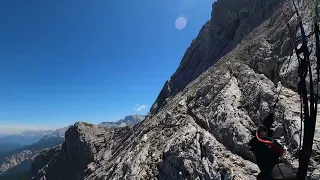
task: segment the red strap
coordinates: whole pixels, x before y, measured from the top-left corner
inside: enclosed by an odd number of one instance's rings
[[[272,142],[268,140],[264,140],[259,137],[258,132],[257,130],[256,133],[256,138],[261,142],[265,144],[269,144],[268,145],[272,144]]]
[[[277,152],[281,154],[279,155],[283,155],[284,151],[284,149],[279,145],[274,143],[269,140],[264,140],[259,137],[258,132],[257,130],[256,132],[256,137],[258,140],[260,142],[271,146],[272,148],[273,149]]]

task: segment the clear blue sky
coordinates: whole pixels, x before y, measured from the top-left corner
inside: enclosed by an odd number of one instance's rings
[[[57,0],[53,1],[45,0],[9,0],[0,2],[0,132],[2,127],[15,126],[38,127],[60,127],[71,124],[77,121],[86,121],[92,123],[117,120],[129,114],[146,114],[158,95],[164,83],[176,70],[186,49],[197,35],[201,27],[210,17],[213,0],[140,0],[136,1],[128,0]],[[176,19],[182,16],[187,18],[187,26],[182,30],[176,29],[175,24]],[[140,108],[140,112],[134,109],[145,104],[146,108]]]

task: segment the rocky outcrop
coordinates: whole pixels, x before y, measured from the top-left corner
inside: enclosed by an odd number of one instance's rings
[[[124,145],[125,138],[130,136],[131,128],[127,127],[119,128],[106,128],[85,123],[76,123],[75,125],[69,128],[65,135],[65,141],[62,145],[50,150],[43,151],[34,161],[31,167],[31,174],[37,174],[40,168],[48,177],[55,179],[82,179],[86,175],[94,171],[96,165],[95,162],[103,161],[107,161],[111,159],[113,154],[117,152],[118,149]]]
[[[286,18],[277,7],[279,1],[272,1],[258,0],[254,1],[218,0],[213,6],[212,18],[202,29],[187,51],[177,71],[165,85],[153,107],[152,111],[144,121],[132,127],[109,129],[84,123],[77,123],[67,130],[65,140],[61,147],[49,150],[36,158],[31,169],[31,175],[35,180],[45,175],[47,180],[80,179],[90,180],[111,179],[228,179],[245,180],[254,179],[259,171],[254,158],[247,145],[251,137],[251,133],[272,110],[275,114],[275,120],[274,129],[280,142],[287,148],[282,160],[295,169],[299,166],[296,155],[299,144],[300,126],[300,101],[296,86],[298,81],[297,70],[297,59],[295,55],[291,56],[291,50]],[[308,35],[312,29],[309,0],[299,6]],[[310,167],[312,178],[318,179],[319,153],[315,148]],[[289,0],[284,2],[283,9],[293,27],[298,23]],[[309,47],[315,49],[312,45],[314,39],[310,38]],[[278,96],[280,100],[273,109]],[[314,60],[314,50],[310,58]]]
[[[26,150],[19,153],[15,154],[14,154],[5,158],[5,161],[1,164],[0,169],[0,174],[4,173],[5,172],[11,168],[12,168],[19,165],[20,164],[25,161],[34,158],[40,151],[41,150],[35,151]],[[29,168],[28,166],[27,169]]]

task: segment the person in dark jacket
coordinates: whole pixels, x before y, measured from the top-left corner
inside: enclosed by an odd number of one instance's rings
[[[261,172],[259,174],[257,178],[259,180],[273,180],[278,179],[295,180],[296,178],[295,173],[288,166],[283,163],[280,163],[280,157],[283,155],[284,151],[283,147],[275,140],[273,138],[273,132],[271,128],[273,121],[273,114],[271,114],[264,120],[263,124],[258,129],[251,133],[255,136],[249,141],[250,150],[255,156],[257,164]]]

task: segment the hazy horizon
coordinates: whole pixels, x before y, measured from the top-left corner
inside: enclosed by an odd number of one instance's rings
[[[76,121],[68,125],[59,127],[58,126],[54,127],[37,126],[33,126],[17,124],[1,125],[0,123],[0,136],[7,135],[21,134],[22,133],[28,131],[40,131],[51,130],[55,130],[69,126],[74,124],[77,122],[89,122],[87,121]],[[119,119],[115,120],[105,120],[97,123],[94,125],[97,125],[103,122],[115,122],[123,119],[127,116],[134,115],[139,115],[144,116],[148,114],[129,114],[131,115],[127,115]]]

